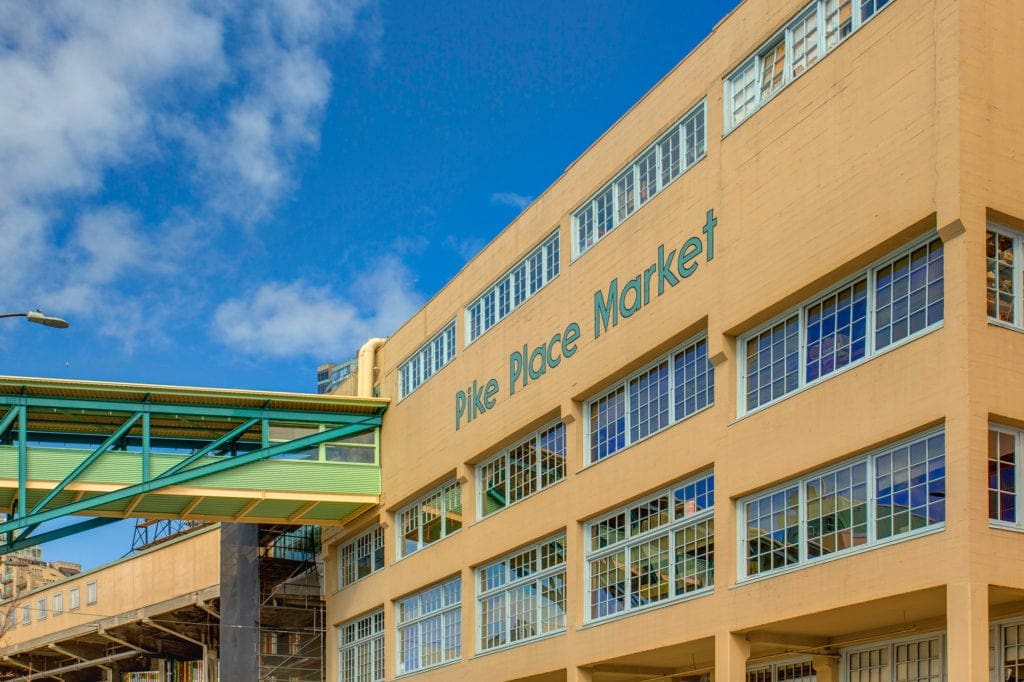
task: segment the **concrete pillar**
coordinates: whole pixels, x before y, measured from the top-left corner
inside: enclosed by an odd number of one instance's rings
[[[572,666],[567,670],[567,682],[593,682],[593,672],[589,669]]]
[[[812,656],[812,664],[814,668],[816,676],[816,682],[840,682],[839,669],[839,659],[835,656],[830,656],[820,655],[818,656]]]
[[[984,584],[968,583],[947,584],[946,591],[947,629],[947,644],[946,648],[948,680],[987,680],[989,675],[989,641],[988,587]]]
[[[259,680],[259,614],[258,525],[225,523],[221,525],[220,644],[220,680]],[[211,671],[207,671],[208,679],[212,679]]]
[[[713,682],[743,682],[746,678],[746,668],[750,650],[750,644],[743,635],[737,635],[729,632],[715,634],[715,668],[712,678]]]

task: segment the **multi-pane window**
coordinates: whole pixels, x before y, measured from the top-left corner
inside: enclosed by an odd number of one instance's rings
[[[483,651],[521,643],[549,634],[564,631],[566,627],[566,596],[565,592],[566,574],[565,534],[505,556],[480,568],[478,572],[479,648]]]
[[[740,355],[743,361],[741,412],[759,408],[841,369],[864,360],[894,345],[940,326],[944,316],[943,271],[943,247],[940,239],[913,246],[858,274],[846,282],[743,336],[740,340]]]
[[[562,480],[566,472],[566,453],[565,424],[559,423],[543,429],[477,467],[480,510],[481,517],[497,512]]]
[[[461,657],[461,578],[457,578],[432,586],[397,602],[397,667],[398,675],[432,667],[457,660]]]
[[[382,526],[376,526],[339,547],[338,551],[339,569],[339,589],[384,568],[384,535]]]
[[[939,634],[928,638],[893,642],[861,648],[845,653],[848,682],[941,682],[945,680],[944,673],[943,637]]]
[[[714,369],[708,359],[706,338],[699,338],[672,352],[586,404],[587,428],[589,438],[588,463],[596,462],[713,404],[714,398]]]
[[[98,599],[98,591],[96,581],[86,583],[86,604],[91,605],[96,604]]]
[[[432,491],[398,513],[398,554],[400,558],[419,550],[449,535],[462,527],[462,506],[460,485],[453,481]]]
[[[465,313],[466,333],[465,337],[467,346],[509,314],[558,275],[560,267],[560,236],[557,230],[527,256],[517,263],[494,284],[467,307]]]
[[[726,78],[724,84],[724,115],[726,132],[737,126],[779,91],[825,56],[891,0],[814,0],[781,30],[769,40]],[[819,27],[824,27],[825,41],[819,39]],[[854,12],[851,2],[856,2],[861,11]]]
[[[587,571],[589,606],[586,619],[594,620],[636,610],[691,594],[710,590],[714,583],[714,475],[709,472],[586,523]]]
[[[80,608],[80,588],[76,587],[69,590],[69,610],[76,610]]]
[[[1024,282],[1024,263],[1021,255],[1024,251],[1024,238],[1021,234],[994,223],[989,223],[987,234],[987,286],[986,286],[988,319],[1019,327],[1024,327],[1024,306],[1022,306],[1021,287]]]
[[[27,625],[31,623],[31,604],[25,604],[22,608],[22,624]]]
[[[57,616],[62,614],[64,610],[63,601],[63,593],[58,593],[53,596],[53,615]]]
[[[359,618],[346,622],[338,627],[339,655],[340,682],[381,682],[385,679],[384,664],[384,614],[382,609]]]
[[[704,156],[706,152],[705,100],[701,102],[688,112],[653,144],[642,152],[608,184],[601,188],[573,214],[573,244],[574,258],[581,255]]]
[[[788,661],[764,664],[753,668],[748,668],[746,675],[746,682],[815,682],[817,678],[812,662],[808,660]]]
[[[826,556],[873,546],[941,526],[945,520],[945,434],[941,429],[928,432],[745,499],[739,504],[741,541],[746,545],[746,559],[740,570],[743,579],[814,561]]]
[[[995,672],[992,680],[1009,681],[1024,680],[1024,621],[1018,620],[993,626],[990,635],[992,639],[990,647],[992,651],[993,660],[991,666]]]
[[[1024,529],[1024,524],[1016,492],[1021,486],[1022,469],[1020,465],[1019,456],[1024,435],[1021,431],[999,425],[991,424],[989,428],[988,457],[988,473],[989,519],[1000,524]]]
[[[37,606],[37,620],[41,621],[46,619],[48,614],[47,601],[48,601],[45,597],[38,599]]]
[[[456,324],[454,319],[399,366],[399,399],[406,397],[439,370],[456,357]]]

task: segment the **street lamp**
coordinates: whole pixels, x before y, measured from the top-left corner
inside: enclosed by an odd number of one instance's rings
[[[36,311],[30,311],[22,313],[0,313],[0,318],[17,317],[25,317],[30,322],[61,329],[69,327],[69,323],[65,320],[61,318],[45,315],[42,311],[37,309]]]

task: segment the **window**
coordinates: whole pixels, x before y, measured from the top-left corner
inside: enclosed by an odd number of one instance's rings
[[[449,535],[462,527],[461,486],[453,481],[435,490],[398,513],[398,525],[400,536],[398,542],[400,558],[419,550]]]
[[[1021,285],[1024,281],[1024,265],[1021,261],[1022,249],[1022,235],[990,221],[987,233],[987,290],[988,318],[992,321],[1000,322],[1020,328],[1024,327],[1024,307],[1021,302]]]
[[[788,661],[761,665],[755,668],[748,668],[745,682],[816,682],[816,673],[810,660],[797,661],[799,662]]]
[[[53,615],[57,616],[62,614],[64,610],[63,603],[63,593],[58,593],[53,596]]]
[[[739,355],[743,359],[741,413],[768,405],[847,366],[854,365],[892,346],[938,327],[943,319],[943,249],[941,240],[935,239],[904,250],[821,295],[741,337]]]
[[[851,651],[845,653],[848,682],[941,682],[945,680],[943,654],[944,645],[942,636],[936,635],[928,638],[877,644]]]
[[[97,588],[97,583],[94,581],[86,583],[86,604],[91,605],[96,604],[98,595]]]
[[[891,0],[856,0],[862,10],[854,15],[850,0],[814,0],[781,30],[731,73],[724,81],[724,128],[727,133],[743,121],[778,92],[816,63],[887,4]],[[824,26],[825,41],[819,39],[819,29]]]
[[[937,429],[774,488],[739,502],[741,539],[747,548],[745,567],[741,566],[741,579],[771,573],[788,567],[810,563],[827,556],[870,547],[941,526],[945,520],[945,483],[944,432]]]
[[[989,429],[988,462],[989,484],[989,519],[995,525],[1023,528],[1022,516],[1016,491],[1021,485],[1021,467],[1018,455],[1021,451],[1022,431],[998,425],[990,424]]]
[[[37,621],[41,621],[46,619],[48,613],[47,602],[48,600],[44,597],[37,600]]]
[[[425,669],[458,660],[461,656],[461,578],[456,578],[430,587],[397,602],[397,621],[398,675]]]
[[[399,399],[406,397],[445,365],[455,358],[456,352],[456,335],[455,320],[453,320],[399,366]]]
[[[338,551],[339,569],[339,590],[383,568],[384,564],[384,536],[382,527],[378,526],[363,533],[352,540],[340,546]]]
[[[80,588],[74,587],[69,590],[69,610],[76,610],[80,608]]]
[[[278,636],[276,632],[263,631],[261,634],[261,653],[267,655],[278,655]]]
[[[994,659],[992,663],[996,673],[992,679],[1005,680],[1024,680],[1024,621],[1018,621],[1003,623],[993,627],[990,634],[991,638],[990,648]]]
[[[509,314],[558,275],[560,267],[560,236],[557,230],[538,247],[516,264],[485,292],[466,308],[464,319],[466,324],[466,345],[470,344]]]
[[[566,627],[565,600],[566,561],[565,552],[565,534],[508,555],[478,569],[479,646],[480,652],[517,644],[549,634],[564,631]]]
[[[22,623],[26,625],[31,624],[31,605],[25,604],[22,608]]]
[[[710,591],[714,583],[714,475],[708,472],[647,498],[589,522],[585,525],[589,603],[588,620],[596,620],[617,614],[639,610],[652,605],[694,594]]]
[[[620,173],[610,182],[601,188],[573,213],[573,242],[574,258],[581,255],[703,157],[706,151],[705,107],[707,103],[703,100],[673,125],[653,144],[642,152]]]
[[[698,412],[714,403],[714,370],[708,359],[706,338],[699,338],[670,353],[653,364],[614,386],[602,395],[587,402],[585,409],[589,439],[588,463],[593,463],[616,453],[624,448]]]
[[[338,627],[339,655],[340,682],[381,682],[385,679],[384,666],[384,611],[380,609],[360,618],[349,621]]]
[[[477,467],[481,518],[497,512],[562,480],[565,476],[566,441],[564,424],[559,423],[542,430]]]

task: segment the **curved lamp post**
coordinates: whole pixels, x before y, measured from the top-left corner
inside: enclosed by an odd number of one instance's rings
[[[0,313],[0,318],[17,317],[25,317],[30,322],[44,325],[49,327],[60,328],[65,328],[69,327],[69,323],[65,320],[61,318],[46,315],[40,310],[18,313]]]

